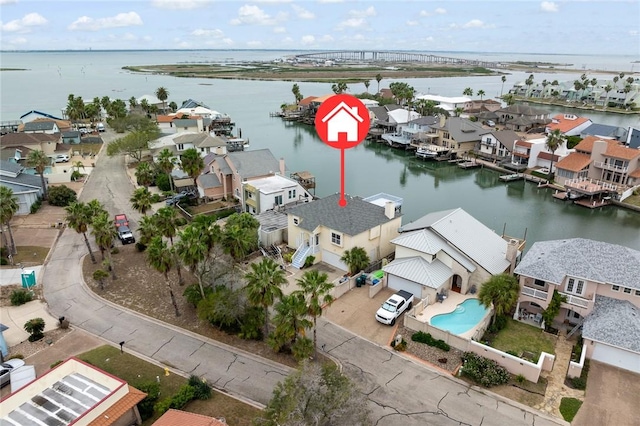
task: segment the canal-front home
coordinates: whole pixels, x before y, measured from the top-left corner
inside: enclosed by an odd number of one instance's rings
[[[482,126],[466,118],[458,117],[451,117],[445,118],[444,116],[440,118],[440,123],[432,125],[431,128],[438,133],[438,137],[434,144],[448,149],[457,156],[460,156],[474,150],[480,144],[481,136],[487,131]]]
[[[520,136],[515,132],[511,130],[500,130],[492,129],[481,135],[480,145],[479,156],[493,160],[503,161],[504,160],[510,160],[513,149],[516,141],[520,140]]]
[[[565,297],[559,312],[551,326],[568,328],[569,334],[577,332],[581,326],[588,358],[640,373],[640,252],[623,246],[580,238],[535,242],[515,269],[521,288],[514,319],[525,320],[538,317],[550,304],[555,290]]]

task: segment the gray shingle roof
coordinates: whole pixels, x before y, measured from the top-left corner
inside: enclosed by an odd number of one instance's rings
[[[407,258],[397,259],[382,268],[385,273],[398,276],[405,279],[434,289],[438,289],[453,276],[451,269],[437,259],[430,263],[421,257],[411,257]]]
[[[515,273],[539,279],[561,285],[567,275],[601,283],[613,284],[635,289],[640,289],[640,252],[623,246],[581,238],[557,240],[538,242],[534,243],[515,270]]]
[[[36,131],[53,130],[55,125],[55,122],[51,121],[33,121],[31,122],[25,123],[23,130],[24,131],[26,132],[31,131]]]
[[[582,335],[585,338],[608,344],[640,353],[640,308],[627,301],[596,295],[593,311],[587,316],[583,325]]]
[[[222,185],[220,181],[216,175],[212,173],[206,173],[208,174],[203,174],[198,177],[198,181],[201,187],[205,189],[218,187]]]
[[[18,174],[22,172],[23,168],[21,165],[14,162],[4,160],[0,160],[0,170],[6,171],[13,174]]]
[[[481,126],[465,118],[457,117],[449,117],[443,126],[435,125],[431,126],[435,129],[442,129],[448,131],[451,138],[457,142],[461,142],[480,141],[480,135],[486,133],[486,130]]]
[[[228,161],[236,168],[240,176],[244,179],[250,179],[254,177],[267,175],[279,172],[279,162],[273,155],[269,149],[259,149],[261,150],[240,151],[227,154]]]
[[[288,214],[301,218],[298,226],[311,232],[321,225],[328,228],[351,236],[355,236],[376,226],[389,222],[391,220],[384,215],[384,208],[367,202],[359,197],[345,196],[347,200],[347,206],[341,208],[338,204],[340,197],[338,193],[312,202],[299,205],[288,210]]]
[[[42,189],[42,182],[40,176],[26,173],[19,173],[16,177],[4,176],[0,177],[1,180],[19,185],[27,186]],[[47,180],[46,176],[44,180]]]

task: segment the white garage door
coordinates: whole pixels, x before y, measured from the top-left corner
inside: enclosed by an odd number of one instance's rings
[[[396,290],[404,290],[409,292],[413,294],[415,298],[420,299],[422,298],[422,285],[405,279],[395,275],[387,274],[387,284],[389,288]]]
[[[348,267],[345,263],[340,260],[340,256],[334,253],[330,252],[326,250],[322,250],[322,261],[334,267],[344,271],[348,271]]]
[[[592,359],[620,368],[632,371],[636,373],[640,373],[640,355],[632,352],[620,349],[607,345],[599,343],[595,343]]]

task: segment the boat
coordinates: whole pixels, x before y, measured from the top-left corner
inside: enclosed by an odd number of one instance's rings
[[[395,133],[385,133],[380,136],[384,139],[389,145],[394,147],[398,145],[410,145],[412,139],[406,135],[407,134],[394,132]]]
[[[430,144],[428,145],[421,145],[417,148],[416,153],[416,158],[427,159],[437,159],[448,156],[451,151],[447,148],[436,145]]]

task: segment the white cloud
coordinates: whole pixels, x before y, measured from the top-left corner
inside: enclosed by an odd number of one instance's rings
[[[558,5],[554,2],[547,1],[543,1],[540,6],[542,11],[547,12],[557,12],[559,8],[558,9]]]
[[[234,41],[230,38],[224,38],[222,41],[224,44],[229,45],[229,46],[234,45]]]
[[[301,19],[313,19],[315,18],[315,14],[299,6],[294,4],[292,7],[296,13],[297,17]]]
[[[261,41],[253,40],[251,41],[249,41],[246,43],[248,47],[257,48],[261,47],[262,46],[262,42]]]
[[[334,39],[330,34],[329,36],[328,34],[323,36],[318,40],[321,42],[325,43],[329,43],[334,41]]]
[[[28,40],[26,38],[22,37],[13,37],[8,40],[8,45],[16,46],[20,45],[24,45],[27,44]]]
[[[17,3],[17,0],[0,0],[0,5],[14,4]]]
[[[157,8],[173,10],[190,10],[203,7],[209,6],[212,2],[211,0],[152,0],[151,4]]]
[[[434,37],[430,36],[425,38],[424,37],[423,41],[428,42],[432,42],[434,41]]]
[[[135,12],[129,12],[127,13],[121,13],[111,17],[95,19],[87,16],[82,16],[68,26],[68,29],[74,31],[96,31],[104,29],[121,27],[138,26],[143,25],[143,22],[139,15]]]
[[[425,10],[421,10],[419,13],[419,16],[422,17],[428,17],[432,15],[431,12],[429,12]]]
[[[369,17],[376,16],[376,11],[374,6],[370,6],[370,7],[364,10],[351,10],[349,11],[349,15],[353,17]]]
[[[286,33],[286,28],[281,26],[277,26],[279,27],[275,27],[273,30],[274,33]]]
[[[350,18],[348,19],[343,21],[338,24],[337,29],[341,30],[347,28],[364,28],[368,26],[368,25],[367,21],[363,18]]]
[[[473,19],[462,25],[462,28],[466,29],[475,28],[484,28],[484,29],[488,28],[492,28],[496,27],[492,24],[486,24],[482,21],[478,19]]]
[[[318,3],[340,3],[344,2],[344,0],[318,0]]]
[[[5,32],[14,32],[23,33],[30,32],[31,28],[47,24],[48,21],[41,15],[37,13],[30,13],[19,19],[10,21],[5,24],[2,24],[1,29]]]
[[[257,25],[274,25],[278,22],[287,19],[287,13],[281,13],[275,17],[271,16],[257,6],[253,5],[244,5],[238,9],[238,17],[231,20],[232,25],[252,24]]]
[[[415,26],[419,25],[419,22],[415,20],[408,20],[407,22],[406,20],[406,25],[409,26]]]
[[[435,15],[442,15],[447,13],[446,9],[442,8],[436,8],[433,12],[422,10],[419,12],[419,16],[424,17],[429,17]]]
[[[312,35],[306,35],[301,38],[302,45],[310,45],[315,43],[315,37]]]
[[[445,14],[447,13],[446,9],[442,8],[436,8],[434,12],[436,13],[434,14]]]
[[[286,38],[282,39],[282,43],[289,44],[291,44],[293,41],[294,40],[290,37],[284,37]]]
[[[193,31],[192,31],[191,35],[199,37],[205,37],[222,38],[224,35],[223,31],[219,29],[197,29]]]

